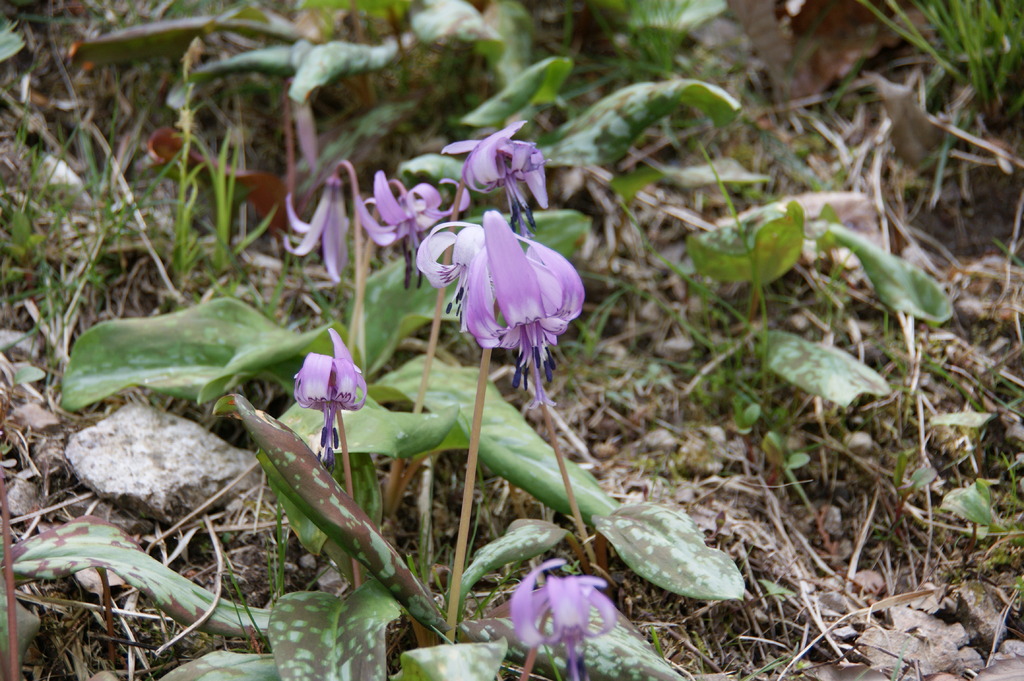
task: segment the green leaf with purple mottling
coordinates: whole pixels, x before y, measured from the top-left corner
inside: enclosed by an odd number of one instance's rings
[[[540,520],[518,519],[511,523],[507,532],[501,537],[476,550],[473,554],[473,560],[464,572],[461,591],[463,598],[486,573],[513,562],[528,560],[550,550],[565,538],[567,530],[552,523]]]
[[[403,652],[401,656],[402,669],[400,673],[391,677],[391,681],[492,681],[498,674],[507,650],[507,644],[504,640],[494,643],[468,643],[453,645],[439,645]]]
[[[839,349],[810,342],[796,335],[781,331],[769,331],[767,363],[770,370],[803,390],[832,401],[845,408],[860,395],[866,393],[885,397],[892,389],[882,376],[849,354]]]

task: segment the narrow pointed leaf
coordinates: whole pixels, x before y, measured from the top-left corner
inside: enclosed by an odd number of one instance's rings
[[[513,522],[504,535],[474,552],[472,562],[464,571],[461,591],[464,597],[485,574],[513,562],[528,560],[548,551],[562,541],[568,533],[565,529],[551,523],[539,520],[520,519]]]
[[[412,14],[411,21],[412,30],[420,41],[427,43],[450,39],[467,42],[486,40],[496,40],[498,37],[491,28],[486,25],[480,12],[471,4],[463,0],[423,0],[422,8]]]
[[[142,591],[162,610],[179,623],[189,625],[205,613],[214,602],[214,595],[173,571],[141,550],[130,537],[118,528],[92,516],[84,516],[18,543],[12,548],[16,579],[32,580],[64,578],[88,568],[105,568],[118,575],[128,584]],[[253,623],[261,630],[266,628],[269,612],[258,608],[245,608],[222,598],[213,614],[200,628],[206,632],[230,636],[246,636]]]
[[[197,399],[211,382],[223,390],[261,373],[273,377],[290,390],[291,384],[282,380],[282,375],[291,378],[300,365],[304,351],[320,333],[321,329],[299,334],[284,330],[250,307],[234,299],[217,299],[182,311],[150,318],[115,320],[100,323],[85,332],[74,345],[63,383],[62,407],[72,412],[129,386],[142,385],[159,392],[188,399]]]
[[[453,645],[440,645],[403,652],[401,656],[402,669],[399,674],[391,677],[391,681],[490,681],[497,676],[506,653],[507,644],[504,640],[496,643],[472,643]]]
[[[744,590],[743,577],[735,564],[725,552],[705,546],[703,533],[685,512],[656,504],[643,503],[622,506],[609,516],[594,518],[595,527],[606,537],[626,563],[638,574],[654,584],[674,593],[700,599],[717,600],[742,598]]]
[[[522,417],[518,410],[506,402],[493,384],[488,384],[480,445],[480,460],[493,472],[525,490],[549,506],[563,513],[569,513],[568,501],[553,450]],[[468,434],[475,399],[477,369],[447,366],[435,360],[432,368],[425,403],[435,413],[457,404],[461,413],[458,424]],[[572,462],[566,462],[577,500],[585,520],[594,515],[608,515],[618,504],[604,492],[593,477]],[[397,390],[408,397],[417,393],[423,366],[421,357],[380,379],[379,385]]]
[[[394,59],[397,54],[397,43],[393,41],[374,46],[337,41],[333,41],[325,44],[314,46],[304,56],[297,69],[288,94],[293,101],[304,102],[316,88],[332,83],[341,78],[382,69]]]
[[[830,223],[829,230],[836,241],[850,250],[857,256],[880,299],[890,307],[922,319],[939,323],[947,321],[952,315],[952,306],[941,286],[930,276],[905,260],[887,252],[843,226]]]
[[[890,386],[879,374],[842,350],[810,342],[790,333],[771,330],[768,334],[768,367],[782,378],[808,392],[825,398],[845,407],[860,395],[865,393],[883,396],[891,392]]]
[[[626,87],[600,100],[578,117],[570,121],[557,130],[543,150],[551,165],[577,165],[614,163],[624,156],[635,140],[651,125],[684,104],[697,108],[710,117],[716,125],[723,125],[732,120],[739,108],[739,102],[717,86],[690,79],[676,79],[671,81],[642,83]]]
[[[535,64],[521,73],[500,92],[463,117],[460,122],[465,125],[478,126],[500,125],[507,119],[529,105],[543,104],[554,101],[562,84],[568,76],[573,66],[573,60],[559,57],[551,57]]]
[[[195,83],[207,82],[224,76],[248,73],[257,73],[285,78],[295,75],[297,68],[312,46],[308,41],[301,40],[291,45],[274,46],[247,51],[224,59],[205,63],[193,69],[189,75],[189,81]]]
[[[384,679],[387,673],[387,662],[384,636],[387,625],[401,616],[401,611],[392,595],[378,583],[370,581],[363,585],[344,600],[323,592],[298,592],[287,594],[278,600],[272,612],[268,633],[281,681],[356,681]]]
[[[272,655],[235,653],[224,651],[216,651],[181,666],[161,677],[161,681],[281,681]]]
[[[590,681],[679,681],[680,677],[673,667],[667,663],[621,614],[616,627],[606,635],[586,639],[582,645],[583,657]],[[490,618],[463,622],[459,627],[471,641],[488,642],[505,639],[509,646],[507,657],[519,665],[523,663],[529,650],[517,637],[511,620],[497,613],[507,612],[507,602]],[[536,669],[549,678],[556,678],[552,660],[562,680],[568,678],[566,667],[566,652],[564,646],[560,645],[550,649],[551,655],[547,654],[548,648],[542,649],[536,658]],[[592,610],[590,629],[595,630],[600,627],[600,616]],[[544,627],[550,632],[550,620]]]
[[[240,395],[228,395],[215,404],[214,413],[220,416],[236,416],[240,418],[251,436],[264,452],[288,488],[286,493],[293,503],[333,541],[359,562],[394,595],[413,617],[426,626],[444,631],[447,627],[426,587],[413,575],[397,552],[380,533],[366,514],[351,497],[346,494],[319,462],[300,436],[279,421],[256,409]]]

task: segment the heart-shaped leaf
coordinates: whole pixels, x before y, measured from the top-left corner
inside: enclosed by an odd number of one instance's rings
[[[235,653],[224,651],[215,651],[175,669],[162,677],[162,681],[281,681],[272,655]]]
[[[787,272],[799,258],[804,241],[802,208],[795,202],[789,202],[784,215],[774,212],[762,213],[758,221],[739,225],[727,225],[710,232],[690,235],[687,239],[687,247],[696,269],[700,274],[726,282],[755,281],[764,284],[773,281]]]
[[[591,681],[679,681],[679,674],[662,658],[620,613],[616,627],[605,635],[585,639],[582,645],[584,663]],[[525,661],[530,648],[520,641],[511,620],[507,616],[508,603],[504,603],[490,618],[462,622],[460,629],[472,640],[482,642],[506,640],[509,646],[507,657],[520,665]],[[536,658],[536,669],[549,678],[556,678],[555,667],[558,671],[557,678],[569,678],[564,646],[560,645],[551,649],[545,648]],[[600,616],[592,610],[589,630],[596,631],[601,627]],[[551,626],[549,618],[542,626],[548,634]]]
[[[402,669],[399,674],[391,677],[391,681],[490,681],[498,675],[507,649],[507,644],[504,640],[496,643],[475,643],[452,645],[440,645],[403,652],[401,656]]]
[[[531,104],[542,104],[554,101],[561,86],[569,74],[573,66],[573,61],[567,58],[551,57],[535,64],[521,73],[500,92],[463,117],[460,122],[465,125],[481,127],[501,124],[509,117]]]
[[[891,392],[890,386],[879,374],[850,355],[838,349],[810,342],[790,333],[771,330],[768,334],[768,367],[782,378],[808,392],[825,398],[845,407],[860,395],[865,393],[883,396]]]
[[[121,577],[125,582],[146,594],[162,610],[178,622],[188,626],[207,611],[214,602],[214,595],[173,571],[141,550],[128,535],[116,527],[92,516],[85,516],[26,539],[12,547],[15,576],[19,579],[35,580],[64,578],[88,568],[105,568]],[[263,631],[267,626],[269,611],[239,606],[222,597],[211,616],[201,627],[202,631],[229,636],[247,636],[252,625]]]
[[[736,565],[724,552],[705,546],[703,533],[685,512],[660,505],[644,503],[622,506],[609,516],[594,518],[595,527],[606,537],[626,563],[638,574],[654,584],[674,593],[700,599],[717,600],[742,598],[744,590],[743,578]]]
[[[510,563],[527,560],[545,553],[562,541],[568,533],[565,529],[551,523],[541,520],[519,519],[511,523],[507,532],[501,537],[476,550],[473,555],[473,560],[464,572],[461,591],[464,597],[485,574]]]
[[[880,299],[890,307],[922,319],[939,323],[947,321],[952,315],[952,306],[941,286],[934,279],[918,268],[906,261],[885,251],[842,225],[832,223],[828,228],[835,241],[847,248],[857,256]]]
[[[549,506],[563,513],[569,513],[568,501],[553,450],[522,417],[518,410],[506,402],[493,384],[488,384],[480,444],[480,459],[490,470],[531,494]],[[447,366],[435,360],[432,366],[425,403],[435,413],[457,404],[461,412],[459,426],[468,434],[476,393],[477,369]],[[571,462],[566,462],[582,515],[586,520],[592,515],[607,515],[617,507],[617,503],[603,492],[593,477]],[[393,389],[409,398],[418,392],[423,366],[423,358],[417,358],[379,380],[379,385]]]
[[[723,125],[732,120],[741,105],[733,97],[717,86],[690,79],[676,79],[667,81],[634,84],[607,96],[593,105],[578,117],[571,120],[556,131],[543,150],[551,166],[568,165],[604,164],[616,162],[625,155],[632,144],[651,124],[674,111],[682,104],[695,107],[710,117],[716,125]]]
[[[380,70],[392,61],[397,54],[397,42],[391,41],[375,46],[337,41],[312,47],[304,56],[298,66],[288,94],[293,101],[304,102],[314,89],[332,83],[340,78]]]
[[[359,681],[385,678],[388,670],[384,636],[387,625],[402,614],[393,596],[377,582],[369,581],[343,600],[323,592],[295,592],[282,596],[273,607],[268,633],[281,681],[306,681],[312,679],[327,681]]]
[[[100,323],[85,332],[74,345],[63,383],[62,407],[72,412],[129,386],[142,385],[159,392],[188,399],[208,400],[248,378],[261,374],[273,377],[290,390],[292,377],[299,367],[304,352],[323,329],[298,334],[284,330],[245,304],[233,299],[217,299],[179,312],[148,318],[115,320]]]
[[[214,407],[215,415],[239,417],[254,440],[275,468],[280,481],[286,485],[285,494],[331,540],[359,562],[391,592],[410,614],[425,626],[444,631],[447,627],[427,589],[406,566],[402,558],[380,533],[357,503],[342,490],[309,449],[302,438],[279,421],[256,409],[240,395],[230,395],[221,399]]]
[[[412,30],[420,41],[427,43],[450,39],[467,42],[486,40],[496,40],[498,37],[490,27],[485,23],[481,14],[472,4],[463,0],[423,0],[421,9],[412,14],[411,21]]]

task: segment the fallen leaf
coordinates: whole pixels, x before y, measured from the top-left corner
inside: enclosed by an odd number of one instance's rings
[[[892,121],[890,138],[898,155],[909,164],[918,166],[931,155],[942,141],[943,132],[932,124],[927,114],[922,107],[913,88],[903,85],[894,83],[875,73],[865,74],[878,91],[888,116]]]
[[[94,568],[87,568],[74,574],[74,577],[82,587],[91,593],[102,598],[103,593],[102,582],[99,572]],[[108,583],[111,588],[119,587],[125,585],[125,581],[115,573],[107,570],[107,579]]]
[[[39,431],[46,430],[60,425],[60,419],[51,412],[35,402],[31,402],[19,406],[13,410],[11,417],[14,422],[23,427]]]
[[[1024,658],[1020,657],[1001,660],[979,671],[974,681],[1020,681],[1024,676]]]

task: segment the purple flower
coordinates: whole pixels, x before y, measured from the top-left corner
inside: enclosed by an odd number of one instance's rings
[[[333,281],[340,282],[340,272],[348,262],[346,237],[349,223],[344,204],[341,179],[335,174],[330,176],[326,181],[323,194],[310,223],[306,223],[300,220],[294,210],[291,193],[287,196],[286,205],[288,219],[291,227],[303,237],[298,246],[292,247],[286,238],[285,247],[289,252],[302,256],[311,252],[318,240],[322,242],[322,256],[328,274]]]
[[[564,559],[551,559],[531,571],[515,590],[510,601],[511,617],[516,634],[521,642],[530,647],[565,644],[570,681],[586,681],[587,675],[581,648],[585,638],[591,638],[607,634],[615,627],[618,616],[617,610],[609,598],[599,591],[608,585],[603,579],[591,576],[547,576],[544,586],[534,590],[540,573],[565,565]],[[596,630],[592,627],[591,610],[596,609],[600,617],[600,626]]]
[[[442,288],[453,282],[457,282],[456,292],[447,307],[447,312],[451,312],[453,305],[457,306],[457,313],[462,321],[461,331],[467,331],[466,321],[462,313],[462,304],[465,298],[467,274],[471,263],[484,252],[484,228],[471,223],[455,222],[437,225],[420,245],[417,254],[416,263],[419,270],[425,276],[434,288]],[[454,245],[450,264],[441,264],[437,261],[449,247]],[[462,227],[457,234],[448,229],[455,226]]]
[[[437,189],[428,183],[420,183],[409,190],[398,180],[389,181],[383,171],[378,171],[374,178],[374,198],[355,203],[362,225],[372,240],[379,246],[387,246],[401,241],[406,263],[405,287],[409,286],[413,264],[413,255],[419,247],[421,233],[432,226],[440,219],[451,214],[452,210],[441,210],[442,198]],[[367,210],[366,205],[375,205],[380,218],[380,223]],[[469,195],[465,192],[459,210],[465,210],[469,204]]]
[[[360,409],[365,404],[367,386],[360,370],[354,363],[350,352],[335,330],[328,329],[334,348],[334,357],[315,353],[308,354],[295,378],[294,397],[303,408],[313,408],[321,410],[324,415],[324,425],[321,435],[322,461],[330,471],[334,465],[334,450],[338,445],[334,422],[339,409],[352,411]]]
[[[441,152],[448,154],[470,153],[463,166],[463,180],[468,187],[479,192],[489,192],[504,186],[513,222],[524,236],[531,236],[532,232],[523,224],[522,215],[524,211],[531,229],[536,228],[531,210],[518,183],[524,181],[542,209],[548,207],[544,165],[545,161],[543,154],[532,142],[514,141],[510,138],[525,124],[525,120],[512,124],[480,141],[461,141],[447,145]]]
[[[534,383],[534,398],[530,405],[554,404],[543,390],[541,374],[550,382],[555,365],[549,347],[557,344],[558,337],[581,312],[584,294],[581,278],[572,265],[559,253],[537,242],[515,235],[498,211],[488,211],[483,216],[484,254],[470,260],[465,276],[464,325],[482,347],[504,347],[517,352],[513,386],[517,388],[521,379],[527,389],[531,373]],[[495,301],[504,321],[500,323],[494,313]],[[527,252],[523,252],[520,242],[526,244]]]

